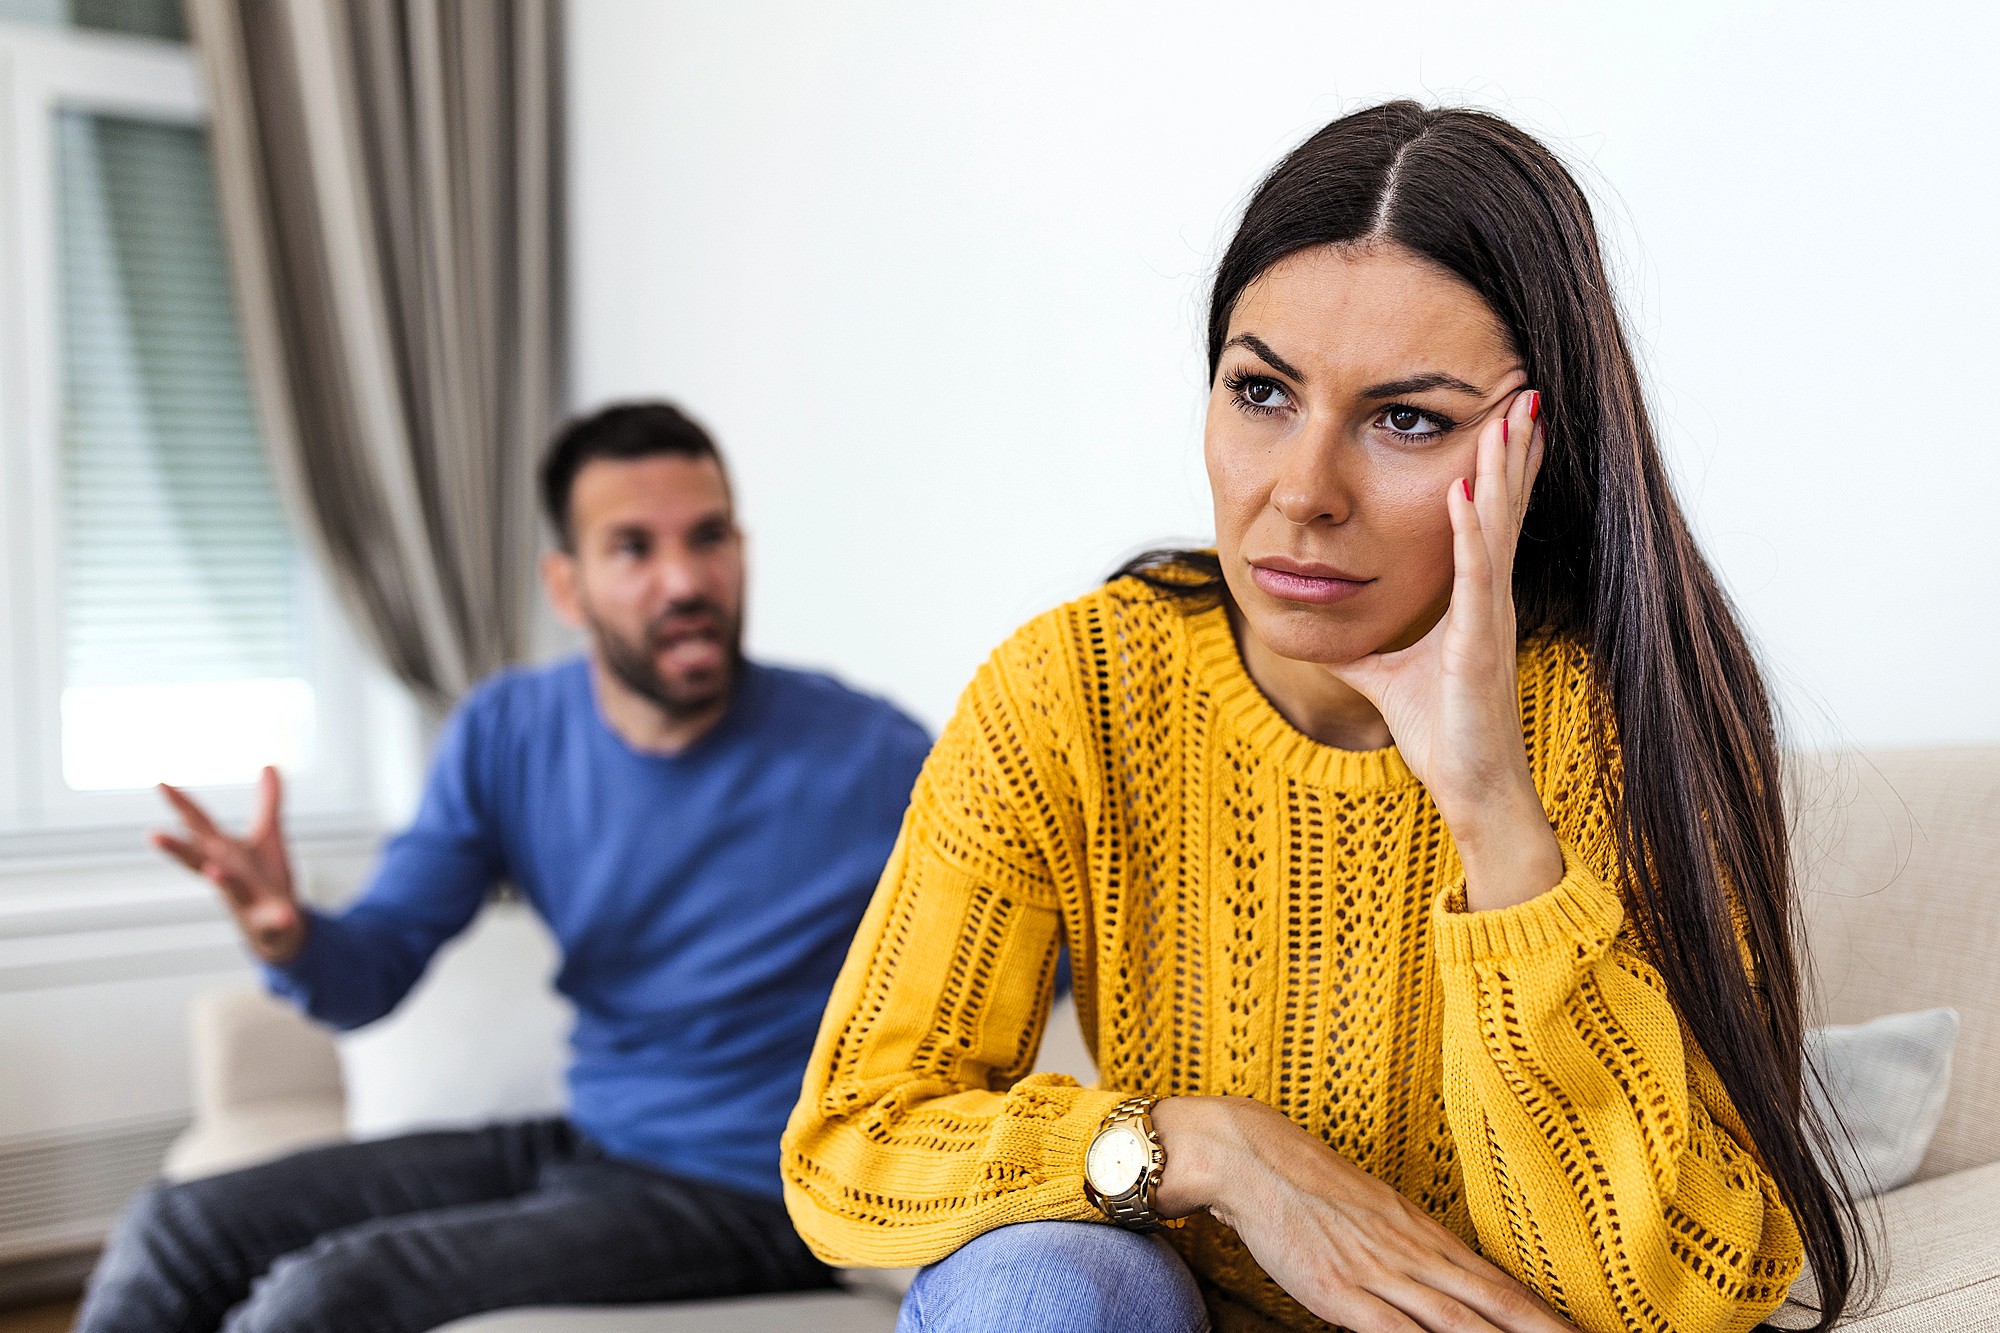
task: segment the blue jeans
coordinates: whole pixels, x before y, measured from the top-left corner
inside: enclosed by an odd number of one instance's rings
[[[811,1255],[793,1229],[781,1202],[665,1174],[608,1156],[564,1120],[548,1120],[330,1146],[229,1174],[148,1189],[128,1208],[93,1276],[76,1326],[80,1333],[418,1333],[475,1313],[525,1305],[578,1305],[687,1299],[832,1286],[834,1274]]]
[[[1030,1222],[1003,1227],[984,1234],[918,1274],[903,1302],[896,1333],[1204,1333],[1210,1323],[1192,1272],[1163,1238],[1087,1222]]]

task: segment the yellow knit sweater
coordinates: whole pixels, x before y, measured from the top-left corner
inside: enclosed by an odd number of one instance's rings
[[[1312,742],[1289,726],[1246,676],[1223,610],[1191,613],[1121,582],[1031,621],[982,666],[922,773],[898,843],[833,994],[782,1150],[788,1206],[806,1242],[830,1263],[895,1266],[932,1262],[988,1229],[1024,1220],[1100,1218],[1082,1191],[1083,1152],[1105,1112],[1130,1094],[1243,1094],[1268,1103],[1425,1209],[1585,1329],[1686,1333],[1748,1329],[1779,1304],[1801,1265],[1801,1241],[1713,1071],[1686,1033],[1620,904],[1607,809],[1587,738],[1589,675],[1582,649],[1556,641],[1522,649],[1520,711],[1535,781],[1565,852],[1566,877],[1538,899],[1502,910],[1466,913],[1459,857],[1434,804],[1394,750],[1349,753]],[[1263,1273],[1232,1231],[1202,1213],[1167,1235],[1198,1276],[1218,1329],[1325,1328]],[[1103,1079],[1096,1090],[1031,1070],[1051,1003],[1058,948],[1070,949],[1079,1018]]]

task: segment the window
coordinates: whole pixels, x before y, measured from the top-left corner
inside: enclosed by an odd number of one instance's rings
[[[0,678],[15,706],[1,721],[0,830],[16,833],[157,821],[157,780],[204,788],[223,811],[247,809],[250,784],[267,761],[286,770],[293,814],[337,823],[365,808],[356,650],[292,537],[258,435],[231,298],[193,55],[186,43],[83,32],[87,25],[176,38],[179,13],[171,0],[0,0],[0,34],[0,441],[9,504],[0,508],[0,573],[11,596],[0,610]]]
[[[74,27],[185,42],[188,36],[179,0],[0,0],[0,20]]]

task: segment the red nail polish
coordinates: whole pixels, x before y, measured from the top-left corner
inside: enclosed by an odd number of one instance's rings
[[[1509,441],[1510,433],[1510,423],[1508,418],[1503,417],[1502,421],[1503,435],[1503,445]]]
[[[1473,498],[1473,489],[1472,484],[1469,478],[1461,478],[1461,486],[1466,499],[1470,502]]]
[[[1540,399],[1539,391],[1532,391],[1530,402],[1530,417],[1531,421],[1537,420],[1539,415]]]

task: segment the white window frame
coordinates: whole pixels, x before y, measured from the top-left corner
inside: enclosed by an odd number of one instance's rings
[[[194,51],[188,44],[0,22],[0,490],[0,693],[11,705],[0,713],[0,763],[0,858],[70,846],[84,852],[134,847],[134,829],[166,823],[159,797],[150,791],[76,792],[62,780],[60,705],[64,664],[60,415],[62,402],[55,133],[58,110],[106,112],[186,124],[206,123],[205,98]],[[287,775],[287,824],[296,833],[338,835],[374,826],[364,659],[320,578],[303,579],[309,679],[315,693],[315,759],[309,772]],[[199,789],[205,803],[223,819],[242,821],[254,809],[254,783]]]

